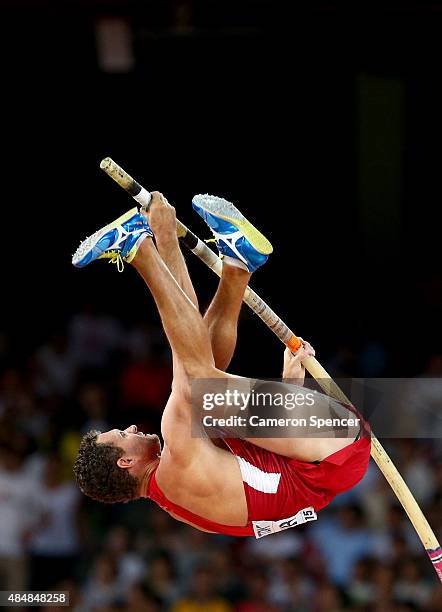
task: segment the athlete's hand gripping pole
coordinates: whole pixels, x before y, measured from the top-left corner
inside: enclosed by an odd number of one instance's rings
[[[371,455],[389,483],[406,512],[427,552],[442,583],[442,548],[411,492],[388,455],[374,434],[372,432],[371,445]],[[301,341],[270,307],[248,286],[244,296],[244,301],[292,352],[296,352],[301,345]],[[138,183],[110,158],[105,158],[99,166],[124,189],[144,208],[148,210],[151,198],[150,193]],[[200,259],[220,277],[222,272],[222,263],[220,258],[201,240],[183,224],[177,219],[177,234],[180,240],[184,244]],[[327,372],[315,358],[311,356],[303,360],[303,365],[316,380],[328,395],[346,404],[352,404]]]

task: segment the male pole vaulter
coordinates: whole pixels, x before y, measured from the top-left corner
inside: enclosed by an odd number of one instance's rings
[[[363,427],[350,428],[346,438],[227,438],[221,441],[191,436],[191,382],[195,379],[240,379],[225,372],[235,350],[238,318],[245,289],[253,272],[267,261],[273,248],[266,238],[248,222],[234,206],[228,203],[223,210],[206,203],[204,209],[193,202],[194,208],[210,227],[223,260],[223,272],[217,292],[204,318],[199,314],[197,298],[177,240],[175,210],[160,193],[154,191],[148,217],[135,208],[95,233],[81,244],[73,258],[73,264],[82,267],[97,259],[106,258],[123,268],[124,261],[133,264],[153,295],[173,354],[173,380],[171,394],[164,410],[161,427],[163,448],[157,435],[140,433],[134,424],[123,431],[115,429],[102,433],[91,430],[82,440],[74,468],[77,481],[82,491],[93,499],[108,503],[129,501],[143,497],[152,499],[173,517],[204,531],[236,536],[254,535],[260,537],[316,518],[316,512],[324,507],[337,495],[353,487],[365,475],[370,455],[370,438]],[[285,351],[283,378],[304,380],[303,358],[315,352],[305,341],[296,354]]]

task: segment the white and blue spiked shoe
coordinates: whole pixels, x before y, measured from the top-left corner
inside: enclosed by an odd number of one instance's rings
[[[232,203],[222,198],[206,194],[193,196],[192,204],[193,208],[203,219],[209,227],[213,235],[221,257],[229,256],[243,263],[249,272],[253,272],[265,263],[273,250],[271,243],[252,225]]]
[[[135,207],[114,221],[100,229],[83,241],[74,254],[72,260],[73,265],[77,267],[83,267],[98,259],[108,259],[110,263],[116,264],[119,271],[123,271],[125,262],[129,263],[133,260],[142,241],[147,237],[152,237],[153,235],[146,218]]]

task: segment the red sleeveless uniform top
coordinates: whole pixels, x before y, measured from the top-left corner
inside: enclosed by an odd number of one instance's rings
[[[154,471],[149,482],[148,497],[165,510],[172,512],[181,518],[207,531],[232,536],[257,536],[253,521],[280,521],[312,507],[316,512],[329,504],[335,496],[355,486],[365,474],[369,463],[371,442],[369,437],[362,437],[356,441],[318,463],[311,463],[287,458],[240,439],[223,439],[230,451],[235,455],[240,467],[248,510],[248,521],[245,527],[223,525],[199,516],[167,499],[157,484]],[[294,526],[296,523],[287,525],[283,528]]]

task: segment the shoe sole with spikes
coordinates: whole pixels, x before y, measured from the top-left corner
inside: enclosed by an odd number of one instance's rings
[[[84,261],[106,234],[127,222],[138,213],[138,208],[135,207],[118,218],[95,232],[95,233],[85,239],[78,247],[72,258],[72,264],[77,267],[83,267],[95,259],[112,257],[114,254],[104,252],[98,255],[93,256],[90,260]],[[134,254],[132,248],[127,254],[126,261],[130,261]],[[152,235],[151,230],[147,235]]]
[[[239,229],[250,244],[260,253],[267,256],[273,252],[273,247],[267,238],[245,218],[243,214],[230,202],[220,197],[204,194],[206,195],[196,195],[193,199],[194,204],[206,212],[222,219],[230,223]]]

